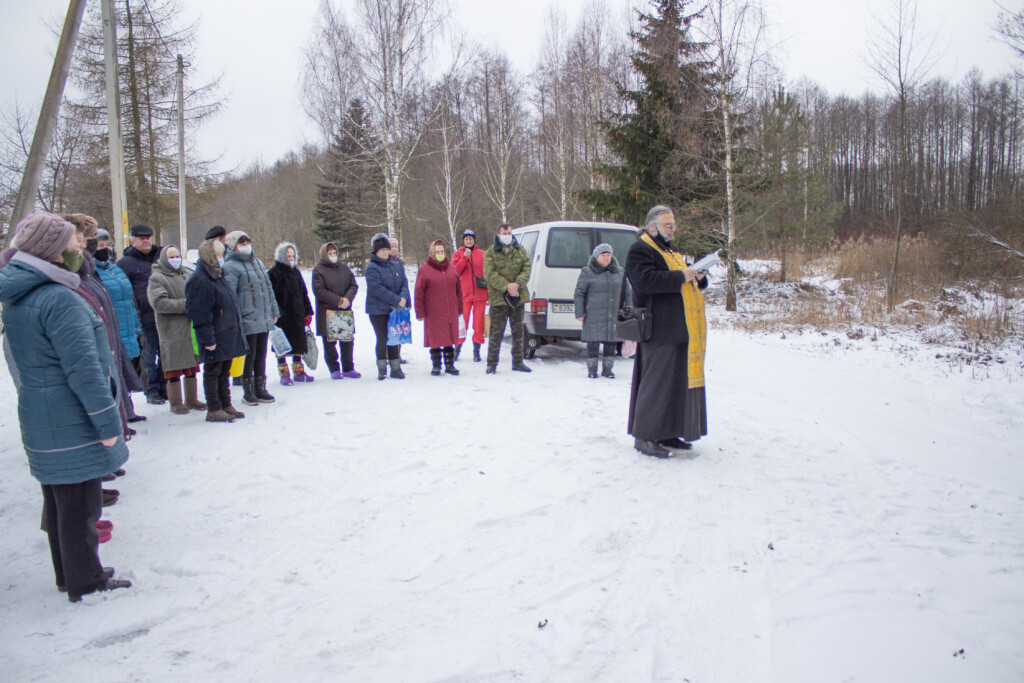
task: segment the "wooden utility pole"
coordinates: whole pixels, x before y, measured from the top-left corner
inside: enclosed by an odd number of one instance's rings
[[[176,80],[177,98],[178,173],[179,209],[179,248],[183,258],[187,257],[187,226],[186,193],[185,159],[184,150],[184,113],[183,90],[183,55],[177,54],[177,76]]]
[[[113,0],[101,0],[104,37],[104,51],[107,117],[108,121],[108,147],[110,168],[112,215],[114,223],[111,227],[111,235],[118,227],[122,236],[122,250],[129,244],[125,173],[124,169],[123,146],[120,128],[120,107],[118,77],[116,22]]]
[[[87,0],[71,0],[59,41],[48,83],[10,222],[10,234],[19,222],[32,211],[38,191],[45,160],[51,145],[53,131],[58,117],[61,102],[85,6]]]

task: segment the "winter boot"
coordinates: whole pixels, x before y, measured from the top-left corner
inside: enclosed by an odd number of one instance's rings
[[[528,373],[533,371],[521,360],[517,361],[514,361],[512,365],[512,370],[515,371],[524,372]]]
[[[233,386],[243,386],[242,377],[240,376],[238,377],[232,377],[231,384]]]
[[[481,352],[480,354],[481,347],[480,343],[473,342],[473,358],[474,362],[481,362]]]
[[[180,380],[168,380],[167,387],[170,405],[170,411],[174,414],[182,415],[190,412],[190,408],[184,405],[182,397],[182,388]]]
[[[460,356],[463,343],[458,343],[455,347],[455,361],[456,359],[457,361]]]
[[[586,362],[588,373],[588,378],[597,378],[598,376],[597,368],[598,364],[598,358],[587,358]]]
[[[267,392],[266,387],[267,376],[256,376],[254,379],[254,392],[257,399],[260,403],[271,403],[276,401],[275,397]]]
[[[485,369],[486,374],[496,374],[496,365],[488,364]]]
[[[279,363],[278,367],[281,381],[282,386],[292,386],[294,383],[291,377],[289,367],[286,362],[284,363]]]
[[[441,373],[441,358],[442,352],[440,348],[431,348],[430,353],[432,364],[431,376],[439,376]]]
[[[235,417],[221,409],[207,411],[206,422],[234,422]]]
[[[184,386],[184,404],[189,408],[193,410],[207,410],[207,405],[198,400],[197,379],[195,376],[189,377],[186,376],[182,381]]]
[[[230,405],[223,405],[223,411],[234,418],[241,419],[245,418],[245,414],[239,411]]]
[[[390,367],[390,377],[397,379],[404,379],[405,375],[400,366],[402,362],[400,358],[398,359],[392,359],[389,361]]]
[[[445,374],[458,375],[459,371],[455,367],[454,363],[457,356],[456,349],[450,346],[443,348],[445,367]]]
[[[602,377],[612,379],[616,378],[612,370],[614,363],[614,358],[605,356],[602,361]]]
[[[255,406],[260,404],[255,394],[254,385],[254,377],[249,377],[247,378],[243,378],[242,382],[243,390],[243,396],[242,400],[243,404],[250,406]]]
[[[295,382],[313,382],[314,378],[306,372],[302,362],[298,361],[299,362],[293,362],[292,367]]]
[[[380,359],[377,360],[378,376],[378,380],[383,380],[387,378],[387,367],[388,363],[387,360]]]

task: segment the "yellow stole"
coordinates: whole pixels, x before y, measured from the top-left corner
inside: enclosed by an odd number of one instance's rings
[[[704,366],[707,332],[704,297],[698,286],[696,281],[682,283],[681,292],[684,305],[686,326],[689,335],[688,352],[688,389],[705,387]],[[676,251],[666,251],[645,232],[640,236],[643,241],[654,249],[662,256],[670,270],[682,270],[688,267],[684,257]]]

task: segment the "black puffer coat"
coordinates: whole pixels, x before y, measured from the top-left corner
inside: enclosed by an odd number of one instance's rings
[[[237,295],[224,278],[220,268],[207,262],[201,255],[198,265],[186,284],[186,312],[193,324],[199,349],[199,358],[202,363],[219,362],[247,355],[248,347],[243,332],[243,325]],[[205,347],[215,345],[212,351]]]
[[[155,327],[155,315],[148,299],[148,285],[153,265],[157,262],[162,250],[161,246],[154,245],[148,254],[144,254],[134,247],[128,247],[117,264],[127,276],[132,284],[135,303],[143,326]]]
[[[288,264],[286,254],[288,248],[295,250],[297,264],[298,262],[298,251],[293,243],[282,243],[276,248],[274,265],[267,271],[280,312],[277,324],[285,333],[292,348],[292,354],[304,354],[307,350],[305,330],[305,317],[313,315],[313,310],[305,283],[299,269]]]

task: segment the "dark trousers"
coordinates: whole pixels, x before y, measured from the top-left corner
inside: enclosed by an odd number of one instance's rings
[[[269,333],[259,333],[245,336],[249,347],[249,351],[245,357],[243,373],[243,378],[264,377],[266,373],[266,368],[265,370]]]
[[[166,381],[164,377],[159,357],[159,338],[157,330],[155,326],[143,326],[145,345],[141,352],[141,357],[146,369],[147,377],[147,395],[157,395],[166,396]]]
[[[344,372],[349,372],[354,369],[353,356],[354,341],[330,341],[325,337],[321,337],[324,350],[324,359],[331,373],[339,371],[339,356],[338,349],[340,346],[340,369]]]
[[[70,595],[82,595],[93,592],[105,584],[106,579],[98,555],[98,536],[95,525],[101,514],[102,506],[101,479],[97,478],[80,483],[63,485],[42,485],[47,532],[57,587],[66,587]]]
[[[616,352],[617,342],[587,342],[587,346],[586,349],[588,358],[597,358],[602,344],[604,348],[604,358],[613,358]]]
[[[388,314],[376,315],[370,313],[369,317],[376,336],[376,356],[377,360],[381,360],[386,359],[391,360],[399,358],[400,345],[391,346],[387,345],[388,331],[387,331],[389,316]]]
[[[224,361],[205,364],[203,370],[203,384],[206,401],[209,411],[213,412],[232,405],[230,391],[230,367],[233,361],[229,359]]]
[[[487,360],[487,365],[497,365],[501,345],[507,321],[511,328],[512,340],[512,354],[513,362],[517,363],[523,361],[524,345],[524,308],[521,304],[510,309],[507,305],[497,306],[492,305],[490,309],[490,319],[489,342]]]

